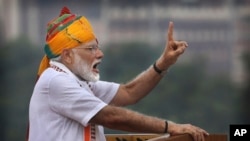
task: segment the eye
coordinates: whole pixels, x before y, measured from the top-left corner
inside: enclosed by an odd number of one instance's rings
[[[100,50],[98,45],[91,45],[85,48],[86,49],[93,53],[94,55],[96,53],[98,49]]]
[[[94,54],[96,53],[97,47],[93,45],[94,46],[90,46],[88,49]]]
[[[94,51],[95,50],[94,47],[87,48],[91,51]]]

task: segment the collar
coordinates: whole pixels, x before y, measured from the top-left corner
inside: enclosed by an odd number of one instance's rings
[[[50,63],[50,67],[54,68],[56,71],[63,72],[69,75],[75,79],[80,82],[84,82],[81,80],[73,73],[63,64],[62,63],[50,60],[49,65]]]
[[[49,64],[51,65],[49,66],[59,72],[63,72],[69,75],[75,79],[79,84],[81,88],[83,85],[87,85],[88,86],[90,91],[92,92],[93,90],[91,85],[90,82],[81,80],[73,73],[63,64],[62,63],[50,60]]]

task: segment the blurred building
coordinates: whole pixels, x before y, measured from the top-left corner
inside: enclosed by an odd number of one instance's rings
[[[250,1],[248,0],[239,0],[236,2],[236,6],[235,13],[236,13],[235,17],[238,17],[233,20],[235,20],[236,30],[236,41],[234,51],[236,52],[240,52],[237,57],[241,57],[243,51],[244,52],[250,52]],[[234,73],[235,71],[234,79],[241,78],[243,78],[240,80],[244,80],[249,74],[243,73],[241,74],[236,72],[239,72],[240,72],[239,69],[243,69],[241,68],[243,67],[238,65],[242,63],[236,62],[240,60],[235,60],[234,62],[235,68]]]
[[[17,24],[20,23],[21,23],[19,14],[20,10],[20,6],[18,2],[18,0],[8,0],[10,1],[4,0],[0,0],[0,20],[1,24],[0,25],[4,27],[1,27],[2,30],[3,28],[4,33],[4,37],[6,40],[15,38],[19,36],[20,34],[20,29],[22,27]]]
[[[205,0],[177,0],[173,1],[167,0],[105,0],[59,1],[41,0],[0,0],[0,18],[4,25],[5,35],[5,39],[11,39],[25,35],[35,43],[43,45],[45,40],[46,32],[46,23],[59,14],[60,10],[63,6],[67,6],[75,13],[86,16],[92,24],[98,38],[102,44],[128,42],[134,41],[145,42],[154,45],[162,46],[165,42],[166,32],[169,21],[174,21],[175,27],[175,38],[188,41],[189,45],[189,49],[185,54],[187,58],[199,55],[209,60],[208,67],[208,72],[225,72],[231,75],[237,81],[241,81],[243,77],[243,72],[241,62],[239,58],[242,51],[249,43],[249,13],[250,5],[248,0],[219,0],[215,1]]]

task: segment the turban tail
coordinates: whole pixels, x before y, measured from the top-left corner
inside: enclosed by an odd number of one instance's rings
[[[44,50],[46,54],[43,58],[40,64],[38,72],[38,77],[40,76],[45,69],[49,67],[49,59],[54,58],[60,56],[60,55],[64,49],[70,49],[78,46],[83,43],[96,39],[92,28],[91,25],[87,19],[83,16],[78,16],[74,14],[71,14],[68,8],[64,7],[61,12],[60,16],[54,19],[48,23],[47,32],[46,43],[44,49]]]

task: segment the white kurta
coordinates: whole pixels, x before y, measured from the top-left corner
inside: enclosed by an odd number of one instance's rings
[[[55,66],[55,68],[49,68],[44,71],[37,82],[34,89],[33,94],[30,101],[29,116],[30,124],[29,141],[95,141],[105,141],[105,137],[101,126],[93,125],[88,124],[89,120],[112,100],[118,90],[119,84],[115,83],[108,82],[102,81],[98,81],[94,83],[88,83],[85,81],[81,81],[68,69],[62,64],[57,62],[50,62],[52,66]],[[89,136],[92,139],[86,140]]]

